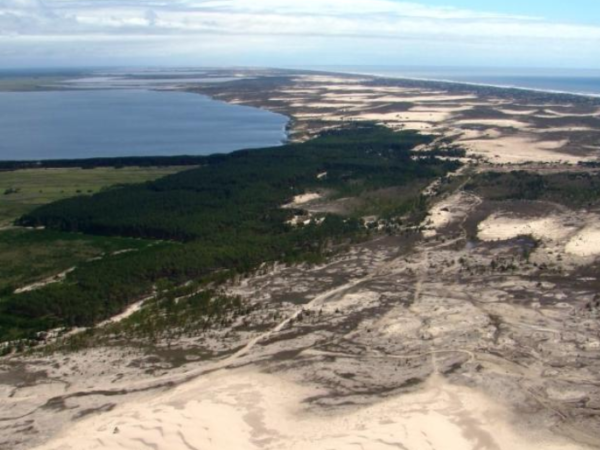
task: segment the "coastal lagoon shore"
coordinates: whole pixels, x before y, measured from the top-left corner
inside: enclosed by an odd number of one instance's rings
[[[409,229],[367,209],[404,194],[401,189],[378,189],[358,198],[333,193],[327,186],[299,194],[281,208],[299,211],[294,224],[330,213],[350,217],[358,216],[374,231],[368,239],[346,245],[327,260],[309,264],[269,264],[225,284],[221,289],[249,305],[247,315],[192,337],[168,337],[141,346],[116,339],[83,349],[9,356],[0,361],[0,448],[49,450],[118,449],[345,449],[466,450],[567,450],[600,448],[597,414],[600,407],[600,332],[598,292],[600,204],[596,196],[582,198],[577,192],[595,192],[600,152],[600,100],[579,96],[380,77],[278,70],[253,70],[240,80],[239,73],[219,70],[208,76],[237,78],[223,83],[185,83],[176,88],[235,104],[262,108],[290,117],[289,140],[300,143],[353,123],[375,123],[397,131],[413,130],[431,137],[431,141],[416,149],[412,159],[426,158],[443,147],[445,159],[460,161],[462,168],[421,189],[428,206],[422,222]],[[325,183],[328,175],[325,170],[316,176]]]

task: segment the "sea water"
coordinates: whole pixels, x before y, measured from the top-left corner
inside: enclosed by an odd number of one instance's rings
[[[405,78],[438,81],[442,81],[513,88],[529,89],[550,92],[570,93],[583,95],[600,96],[600,70],[566,69],[528,69],[510,68],[424,67],[378,66],[328,66],[319,69],[348,73],[375,75],[396,78]]]

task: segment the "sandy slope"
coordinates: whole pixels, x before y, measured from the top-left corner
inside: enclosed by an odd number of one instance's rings
[[[81,421],[51,442],[36,450],[164,449],[173,450],[236,450],[255,449],[326,450],[330,449],[349,450],[357,449],[456,450],[492,449],[497,450],[571,450],[579,447],[557,440],[549,441],[535,431],[515,428],[514,419],[505,407],[489,400],[485,395],[470,388],[452,385],[434,375],[420,392],[390,398],[372,406],[335,413],[314,409],[305,401],[317,392],[276,376],[249,371],[232,371],[203,377],[180,387],[172,392],[160,395],[146,401],[125,405],[107,414]]]

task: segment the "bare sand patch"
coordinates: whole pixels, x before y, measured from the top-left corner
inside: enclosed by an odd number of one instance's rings
[[[314,112],[310,113],[294,113],[293,116],[294,117],[298,119],[315,120],[320,120],[325,117],[328,116],[328,112]]]
[[[470,210],[481,202],[479,198],[463,191],[460,191],[455,194],[439,202],[432,207],[427,218],[425,219],[423,235],[426,237],[431,237],[436,236],[439,230],[453,223],[465,218]]]
[[[451,102],[472,99],[477,97],[473,95],[435,95],[403,96],[393,96],[389,95],[375,98],[371,101],[384,102],[407,102],[411,103],[428,102]]]
[[[274,375],[266,375],[247,370],[208,375],[185,384],[172,391],[118,407],[111,412],[79,421],[58,437],[37,450],[101,450],[153,448],[157,450],[250,450],[261,449],[314,450],[366,448],[376,450],[395,448],[410,450],[470,450],[483,449],[506,450],[573,450],[579,448],[541,429],[517,430],[512,424],[515,420],[507,407],[470,388],[451,384],[438,375],[432,376],[419,391],[387,399],[366,407],[348,407],[341,411],[333,412],[303,405],[303,401],[320,392]]]
[[[492,139],[462,139],[459,141],[466,145],[470,153],[483,156],[493,162],[501,164],[508,163],[541,162],[562,162],[572,164],[576,164],[581,161],[589,160],[591,157],[577,156],[560,152],[561,148],[568,144],[568,140],[554,141],[548,141],[540,140],[534,137],[516,136],[505,136]]]
[[[537,239],[552,241],[557,241],[567,238],[574,230],[566,228],[562,220],[558,217],[524,218],[494,214],[478,225],[478,238],[484,241],[499,241],[512,239],[521,236],[530,235]]]
[[[419,131],[423,132],[427,134],[428,131],[432,131],[435,127],[431,123],[423,122],[408,122],[402,121],[404,122],[398,122],[395,126],[391,126],[391,128],[397,129],[410,130]]]
[[[600,110],[594,111],[596,112],[586,113],[574,113],[558,111],[550,109],[544,109],[543,114],[546,114],[550,116],[555,116],[560,118],[569,117],[594,117],[600,115]]]
[[[313,83],[336,83],[343,86],[364,83],[370,81],[370,78],[362,78],[340,77],[324,75],[312,75],[310,76],[301,76],[295,79],[298,81]]]
[[[587,257],[600,255],[600,225],[592,225],[586,227],[573,236],[566,245],[565,250],[568,254],[584,257]]]
[[[409,109],[410,111],[419,112],[437,112],[452,113],[466,111],[474,109],[472,106],[439,106],[427,105],[425,106],[415,106]]]
[[[600,132],[600,129],[595,129],[590,127],[580,126],[574,126],[572,127],[564,127],[542,128],[536,129],[535,132],[542,133],[547,133],[568,132]]]
[[[268,101],[274,101],[287,103],[298,102],[304,102],[306,101],[304,97],[273,97],[268,99],[270,100]]]
[[[491,128],[491,129],[482,130],[464,129],[454,129],[451,131],[461,135],[461,140],[464,141],[474,140],[481,139],[492,139],[499,138],[503,136],[503,134],[500,130]]]
[[[74,266],[56,275],[50,277],[41,281],[33,283],[29,285],[19,288],[14,291],[15,294],[19,294],[36,290],[52,284],[58,283],[64,281],[68,275],[76,269]]]
[[[292,202],[282,206],[284,208],[295,208],[301,206],[318,199],[322,198],[322,195],[318,193],[307,193],[299,195],[294,197]]]
[[[291,103],[290,106],[298,108],[331,109],[333,109],[359,107],[363,104],[359,103],[346,103],[340,102],[332,101],[327,103],[319,102],[299,102]]]
[[[499,108],[498,111],[508,115],[531,115],[535,114],[538,110],[537,109],[531,110],[523,110],[504,108]]]
[[[372,98],[378,94],[372,93],[366,93],[362,92],[356,93],[333,93],[329,92],[322,95],[323,98],[332,99],[336,99],[339,101],[346,101],[359,100],[364,103],[366,102],[365,98],[366,100]]]
[[[406,93],[410,94],[415,93],[422,93],[425,91],[422,89],[409,88],[397,87],[386,87],[368,86],[362,85],[358,86],[340,85],[323,85],[322,88],[325,89],[339,91],[351,91],[368,92],[372,92],[381,95],[381,93],[388,93],[390,94],[399,93],[397,94]],[[441,93],[436,91],[430,91],[433,93]],[[430,92],[429,90],[424,92]]]
[[[457,124],[464,125],[478,125],[494,127],[501,128],[510,128],[525,129],[530,127],[530,124],[520,121],[509,119],[470,119],[466,120],[461,120],[457,122]]]
[[[431,112],[402,112],[380,113],[366,113],[355,116],[363,120],[374,121],[391,121],[414,122],[442,122],[446,120],[450,117],[450,113],[429,111]]]
[[[307,94],[312,95],[317,94],[322,90],[318,88],[290,88],[288,89],[283,89],[278,93],[287,94],[293,94],[291,95],[300,94]]]
[[[524,218],[500,214],[494,214],[479,224],[478,229],[478,238],[483,241],[502,241],[528,235],[540,241],[533,255],[534,260],[539,263],[559,263],[565,266],[574,267],[587,264],[596,259],[600,254],[600,232],[599,217],[595,214],[580,212],[557,212],[551,215]]]

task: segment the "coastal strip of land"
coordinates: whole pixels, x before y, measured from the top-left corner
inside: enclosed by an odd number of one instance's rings
[[[377,449],[568,450],[600,448],[600,324],[598,222],[600,218],[600,176],[598,172],[599,103],[592,98],[527,91],[349,75],[269,70],[250,70],[246,76],[220,70],[212,74],[235,79],[224,83],[184,85],[179,88],[240,104],[270,109],[290,117],[290,145],[280,149],[299,166],[293,151],[315,152],[306,180],[294,173],[294,190],[282,185],[276,150],[267,150],[257,173],[275,166],[277,195],[268,198],[270,228],[293,233],[315,232],[334,219],[333,235],[359,230],[360,238],[337,241],[326,236],[322,258],[281,261],[277,257],[211,285],[215,292],[201,293],[204,285],[159,285],[145,304],[132,303],[132,313],[49,344],[28,355],[16,354],[0,361],[0,448],[52,450],[81,449]],[[96,234],[99,223],[115,235],[144,225],[117,214],[107,224],[84,199],[62,206],[33,211],[28,220],[51,227],[58,216],[64,228]],[[210,187],[198,184],[200,170],[153,186],[145,199],[174,185],[185,199]],[[125,195],[97,196],[95,205],[126,205]],[[189,217],[169,230],[204,232]],[[419,172],[432,164],[441,171],[408,180],[406,168]],[[353,148],[357,130],[368,130],[369,141]],[[394,147],[399,137],[415,139],[409,150]],[[246,170],[253,158],[241,153],[237,167]],[[252,184],[270,179],[245,172]],[[237,240],[238,230],[227,237],[228,244]],[[158,230],[148,227],[147,239]],[[226,199],[238,192],[231,186]]]

